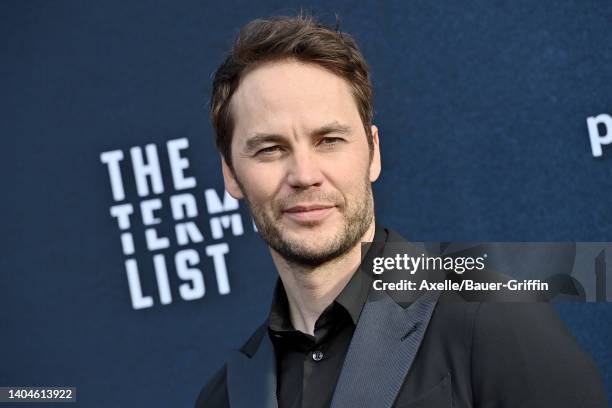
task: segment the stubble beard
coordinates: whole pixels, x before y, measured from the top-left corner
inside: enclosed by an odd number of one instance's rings
[[[317,199],[324,202],[336,202],[337,208],[341,213],[343,224],[341,228],[321,249],[315,248],[302,240],[288,237],[279,219],[283,216],[280,212],[273,218],[260,206],[252,202],[245,193],[244,199],[249,206],[259,233],[266,243],[287,261],[299,265],[312,267],[321,265],[342,256],[355,247],[371,225],[373,218],[373,204],[371,184],[367,178],[359,195],[351,203],[342,196],[341,203],[337,203],[340,194],[332,196],[317,193],[304,193],[282,200],[284,202],[297,202],[296,198],[313,201]]]

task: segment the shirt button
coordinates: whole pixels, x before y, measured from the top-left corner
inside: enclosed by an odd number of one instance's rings
[[[312,354],[312,359],[317,362],[322,360],[324,356],[324,353],[321,351],[314,351]]]

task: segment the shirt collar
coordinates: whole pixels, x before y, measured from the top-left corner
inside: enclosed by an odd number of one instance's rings
[[[372,277],[371,273],[359,266],[347,284],[335,299],[333,303],[339,304],[348,312],[354,325],[356,326],[360,315],[368,295]],[[295,330],[290,320],[289,307],[288,301],[284,287],[279,277],[276,284],[269,316],[269,328],[274,331],[290,331]],[[372,242],[386,242],[388,234],[386,230],[377,224],[375,224],[375,233]],[[364,257],[371,257],[374,246],[370,246]]]

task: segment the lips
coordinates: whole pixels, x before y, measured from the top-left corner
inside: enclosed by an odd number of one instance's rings
[[[306,222],[310,223],[320,221],[329,215],[336,206],[329,204],[305,204],[303,205],[298,205],[292,206],[283,210],[283,214],[295,221],[301,223]]]
[[[324,209],[332,208],[335,206],[333,205],[318,205],[314,204],[316,205],[299,205],[293,206],[284,210],[284,212],[296,213],[301,212],[306,212],[319,210]]]

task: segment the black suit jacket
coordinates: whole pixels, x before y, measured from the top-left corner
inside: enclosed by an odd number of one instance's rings
[[[368,297],[351,342],[333,398],[332,407],[359,407],[394,408],[440,407],[515,408],[520,407],[555,408],[576,407],[605,408],[608,404],[600,376],[590,357],[583,352],[551,306],[545,303],[488,303],[466,302],[453,293],[443,293],[439,299],[430,298],[405,308],[382,292]],[[276,407],[276,368],[272,343],[267,334],[267,320],[203,388],[196,402],[196,408]],[[391,231],[388,241],[403,241],[401,237]]]

